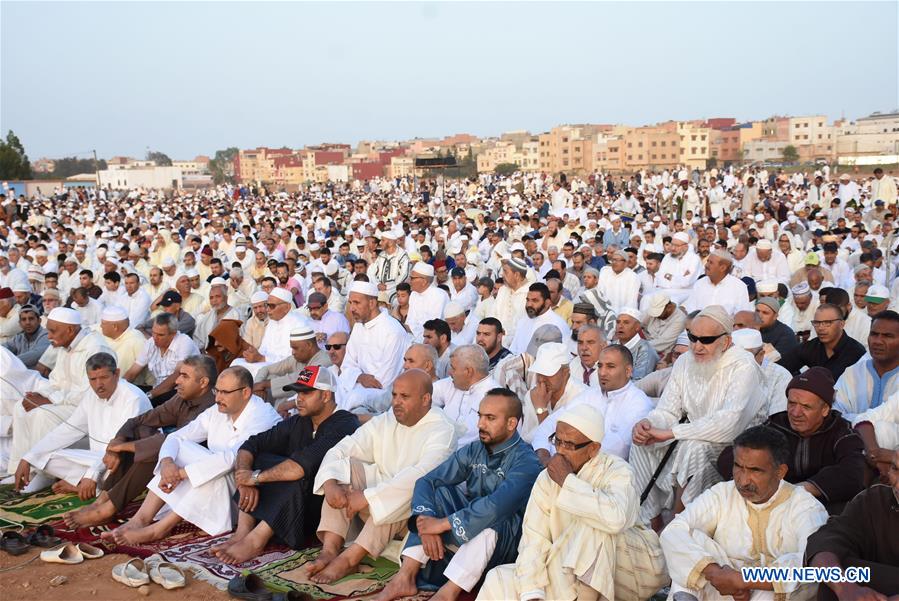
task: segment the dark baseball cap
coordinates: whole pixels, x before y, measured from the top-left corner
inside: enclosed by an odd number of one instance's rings
[[[176,303],[180,304],[182,301],[182,296],[176,291],[170,290],[163,294],[162,299],[159,304],[163,307],[168,307]]]

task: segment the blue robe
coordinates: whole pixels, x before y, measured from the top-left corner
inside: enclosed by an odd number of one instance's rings
[[[422,545],[417,531],[416,518],[421,515],[448,519],[452,528],[441,536],[445,545],[461,546],[489,527],[498,532],[497,545],[485,572],[495,566],[515,561],[520,537],[524,511],[536,478],[543,469],[532,447],[515,432],[511,438],[490,452],[482,442],[476,441],[458,450],[443,463],[415,483],[412,500],[412,512],[408,522],[409,534],[406,547]],[[418,575],[419,588],[442,586],[447,580],[443,573],[453,553],[447,548],[443,560],[428,562]]]

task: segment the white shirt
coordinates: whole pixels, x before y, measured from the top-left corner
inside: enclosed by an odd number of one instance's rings
[[[326,341],[333,334],[337,332],[344,332],[349,334],[350,328],[347,318],[342,314],[328,309],[322,316],[322,320],[317,320],[309,319],[313,329],[317,334],[324,334]],[[324,342],[319,343],[320,348],[324,348]]]
[[[464,432],[460,436],[457,444],[460,448],[478,439],[478,413],[480,403],[488,391],[500,386],[490,375],[475,383],[467,391],[456,388],[451,377],[444,378],[434,383],[433,388],[433,406],[442,408],[448,417],[464,428]]]
[[[304,318],[293,313],[288,313],[279,322],[271,318],[266,326],[258,351],[264,358],[265,362],[270,363],[276,362],[286,358],[291,355],[290,334],[292,330],[309,325]]]
[[[701,310],[711,305],[721,305],[731,315],[743,310],[751,311],[755,310],[750,302],[746,284],[728,273],[716,286],[707,276],[696,281],[689,296],[684,304],[685,310],[689,313],[695,310]]]
[[[753,246],[749,251],[742,263],[744,275],[750,276],[758,283],[765,280],[775,280],[780,283],[788,284],[791,275],[786,257],[779,249],[773,249],[771,256],[767,261],[761,261],[756,254],[756,250]]]
[[[236,419],[219,411],[218,404],[209,407],[186,425],[166,437],[159,451],[159,461],[165,458],[177,458],[180,445],[182,441],[201,443],[205,440],[208,450],[213,453],[201,461],[188,464],[184,466],[190,485],[197,487],[232,471],[239,448],[250,436],[269,429],[282,420],[272,406],[256,395],[252,395],[246,406]]]
[[[143,323],[149,316],[149,310],[152,300],[147,292],[141,288],[132,295],[125,294],[121,296],[118,306],[123,308],[128,312],[130,327],[135,328]]]
[[[144,392],[129,382],[119,378],[116,389],[108,399],[100,399],[91,387],[71,416],[48,433],[22,457],[37,469],[44,469],[54,452],[67,448],[79,441],[88,434],[90,451],[97,455],[97,460],[84,476],[96,481],[104,469],[102,458],[105,453],[108,442],[114,438],[123,424],[129,419],[152,409],[152,405]]]
[[[532,444],[535,449],[544,449],[554,454],[554,450],[547,439],[555,432],[556,424],[566,411],[580,404],[590,404],[599,410],[604,416],[604,437],[602,443],[602,451],[628,460],[632,439],[632,431],[637,422],[644,418],[654,407],[652,400],[641,390],[629,381],[623,388],[605,393],[599,388],[589,388],[570,401],[562,411],[555,412],[545,419],[535,430]]]
[[[430,285],[423,293],[411,292],[409,300],[409,308],[405,323],[409,328],[416,342],[422,342],[424,323],[431,319],[442,319],[445,305],[450,301],[446,293],[435,285]]]
[[[690,249],[680,259],[668,254],[663,259],[655,281],[656,287],[660,289],[689,289],[703,272],[700,256]]]
[[[450,300],[459,303],[467,313],[475,307],[479,300],[479,296],[476,288],[470,283],[467,282],[461,291],[457,291],[454,285],[450,285]]]
[[[536,329],[543,325],[553,325],[559,328],[562,335],[562,340],[566,340],[570,338],[570,329],[565,320],[556,313],[550,309],[541,315],[533,318],[525,317],[519,320],[517,325],[512,343],[508,348],[514,354],[519,354],[526,352],[527,348]]]
[[[135,361],[137,365],[146,366],[155,379],[156,385],[160,384],[173,373],[178,364],[189,356],[200,355],[199,350],[193,340],[184,334],[177,332],[166,351],[162,353],[152,338],[146,340],[142,351]]]
[[[632,269],[626,268],[616,274],[611,266],[605,266],[600,271],[598,282],[598,286],[608,299],[617,314],[624,307],[638,308],[638,298],[641,286],[640,279]]]
[[[341,367],[341,382],[349,389],[353,388],[359,375],[369,374],[375,377],[386,390],[403,370],[403,356],[410,343],[409,335],[398,321],[382,310],[376,317],[365,323],[355,323],[346,348],[346,354]]]

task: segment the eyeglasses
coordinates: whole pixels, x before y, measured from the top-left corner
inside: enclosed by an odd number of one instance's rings
[[[270,309],[273,309],[278,307],[280,305],[277,303],[266,303],[266,307]]]
[[[341,344],[325,344],[324,346],[325,350],[339,350],[346,346],[346,342]]]
[[[829,320],[812,320],[811,323],[815,328],[823,326],[829,327],[838,322],[842,322],[842,319],[833,319]]]
[[[212,390],[213,395],[225,394],[229,394],[248,388],[248,386],[243,386],[230,390],[225,390],[214,388]]]
[[[688,338],[691,343],[695,343],[698,342],[704,345],[708,345],[713,343],[723,336],[727,335],[726,333],[722,333],[717,335],[711,336],[696,336],[688,332]]]
[[[565,450],[574,451],[579,450],[589,445],[593,441],[589,441],[581,443],[576,443],[557,438],[557,434],[553,434],[548,437],[549,442],[555,447],[560,450]]]

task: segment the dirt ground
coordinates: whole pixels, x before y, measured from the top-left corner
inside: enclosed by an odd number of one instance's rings
[[[38,558],[23,567],[9,571],[0,572],[0,599],[7,601],[42,601],[53,599],[68,601],[97,600],[108,601],[132,601],[145,598],[138,590],[127,587],[113,580],[111,576],[112,566],[129,560],[127,555],[115,554],[73,565],[44,563]],[[227,592],[220,591],[204,581],[194,580],[188,573],[186,587],[169,591],[152,582],[148,586],[148,598],[175,601],[221,601],[229,598]],[[38,555],[40,550],[34,550],[19,556],[12,556],[0,551],[0,570],[21,564]],[[68,582],[55,587],[50,585],[50,580],[59,575],[67,576]]]

